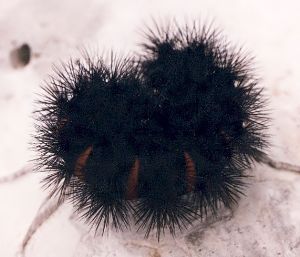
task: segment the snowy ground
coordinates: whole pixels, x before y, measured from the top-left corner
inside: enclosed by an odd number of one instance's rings
[[[257,69],[269,98],[273,121],[271,130],[272,140],[271,156],[275,159],[300,165],[300,74],[299,70],[300,48],[300,5],[298,0],[248,0],[185,0],[94,0],[86,1],[64,0],[41,1],[35,0],[0,0],[0,132],[0,178],[11,174],[27,165],[32,156],[28,147],[33,129],[32,111],[34,107],[33,103],[43,82],[52,71],[52,65],[67,60],[71,56],[80,56],[80,51],[84,48],[93,53],[113,49],[122,54],[136,50],[143,24],[153,17],[163,20],[167,18],[212,20],[232,42],[243,46],[256,57]],[[300,256],[300,175],[284,171],[275,171],[265,166],[257,166],[254,171],[253,183],[233,214],[225,211],[217,222],[200,223],[175,239],[167,237],[158,244],[155,240],[143,240],[140,235],[110,233],[109,235],[95,237],[82,222],[70,217],[72,212],[72,206],[63,205],[36,233],[28,245],[26,256],[33,257],[49,257],[148,256],[156,257],[173,256],[213,256],[217,257]],[[40,187],[40,175],[31,174],[14,182],[0,184],[0,257],[16,256],[27,230],[47,194]],[[33,53],[31,62],[24,68],[13,68],[9,57],[11,50],[24,43],[29,43]]]

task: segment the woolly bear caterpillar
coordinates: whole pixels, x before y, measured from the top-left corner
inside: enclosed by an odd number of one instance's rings
[[[139,231],[144,229],[146,238],[154,228],[157,232],[157,239],[167,228],[174,236],[177,229],[182,230],[195,219],[204,217],[208,211],[216,212],[220,205],[230,208],[236,204],[245,184],[245,170],[251,168],[253,160],[260,162],[265,155],[264,150],[267,146],[267,136],[265,132],[268,125],[268,116],[265,110],[265,101],[257,79],[251,70],[251,59],[244,55],[241,50],[236,51],[223,42],[217,32],[205,26],[199,27],[195,22],[192,27],[181,27],[174,24],[166,28],[156,26],[156,31],[148,29],[142,55],[139,60],[128,58],[124,60],[118,59],[113,56],[107,65],[101,58],[94,62],[88,57],[85,63],[71,63],[44,87],[44,95],[40,102],[40,108],[37,112],[37,128],[35,148],[39,155],[37,161],[39,170],[47,173],[45,180],[54,194],[59,194],[60,199],[70,199],[78,210],[96,229],[102,224],[103,231],[111,221],[117,230],[129,227],[129,219],[134,219]]]

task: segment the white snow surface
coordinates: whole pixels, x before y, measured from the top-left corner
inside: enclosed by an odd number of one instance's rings
[[[212,21],[234,45],[240,45],[254,56],[258,74],[262,79],[261,85],[266,88],[265,93],[269,98],[272,121],[270,132],[272,139],[270,154],[274,159],[300,165],[300,74],[299,70],[300,48],[300,5],[298,0],[247,0],[107,0],[91,0],[87,1],[71,0],[0,0],[0,178],[11,174],[27,165],[34,155],[29,148],[33,126],[32,111],[40,88],[52,73],[52,66],[79,56],[84,48],[92,54],[113,50],[122,55],[137,51],[142,29],[153,17],[165,22],[169,18],[175,18],[180,21],[191,20]],[[263,257],[281,256],[286,257],[300,256],[300,175],[284,171],[275,171],[263,165],[257,165],[252,172],[254,176],[251,185],[233,213],[224,210],[217,221],[199,222],[175,238],[166,235],[159,243],[153,238],[144,239],[142,233],[125,232],[121,233],[111,231],[103,236],[94,234],[83,221],[78,220],[72,216],[72,206],[65,204],[38,230],[29,243],[25,255],[29,257],[87,257],[114,256],[118,257],[141,256],[162,257],[166,256]],[[41,174],[31,174],[16,181],[0,185],[0,257],[12,257],[17,255],[27,230],[47,194],[41,187]],[[33,55],[31,62],[26,67],[17,69],[12,67],[9,57],[10,51],[23,43],[28,43],[32,49]]]

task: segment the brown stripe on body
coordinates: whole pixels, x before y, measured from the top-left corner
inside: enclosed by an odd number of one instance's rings
[[[84,175],[83,170],[86,165],[86,163],[93,149],[93,146],[89,146],[80,154],[75,163],[74,171],[74,175],[79,178],[79,179],[84,180]]]
[[[186,165],[186,173],[187,189],[187,193],[194,191],[195,186],[196,182],[196,170],[195,165],[192,159],[188,153],[186,152],[184,152],[184,154]]]
[[[135,159],[135,161],[132,167],[128,178],[127,185],[127,189],[125,193],[125,198],[126,200],[130,200],[137,199],[138,197],[138,178],[140,166],[140,161],[139,159]]]

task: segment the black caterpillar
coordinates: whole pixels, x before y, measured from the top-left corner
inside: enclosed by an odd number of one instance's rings
[[[70,199],[84,218],[98,229],[100,223],[104,231],[111,222],[116,229],[129,228],[131,219],[135,220],[138,230],[144,230],[146,238],[154,228],[158,239],[167,228],[173,236],[177,229],[181,230],[198,218],[202,218],[210,213],[215,214],[220,206],[231,208],[235,205],[245,186],[247,177],[245,170],[249,169],[254,161],[260,162],[265,155],[264,150],[268,145],[266,130],[268,126],[268,117],[261,89],[251,67],[251,59],[241,51],[231,48],[215,30],[194,23],[191,27],[181,27],[175,24],[166,28],[157,26],[155,30],[148,29],[141,57],[120,59],[113,56],[108,63],[100,58],[93,62],[89,57],[78,63],[71,62],[46,85],[36,113],[36,131],[34,147],[38,153],[37,169],[48,174],[43,181],[52,189],[51,194],[59,194],[61,200]]]

